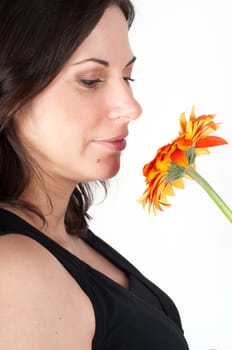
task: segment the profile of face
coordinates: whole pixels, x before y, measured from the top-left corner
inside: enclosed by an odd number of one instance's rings
[[[19,113],[21,118],[17,118],[17,125],[22,143],[26,146],[33,158],[37,161],[41,168],[46,170],[54,179],[61,179],[73,182],[83,182],[106,179],[115,175],[119,170],[121,152],[125,149],[129,122],[139,117],[141,113],[141,107],[133,96],[129,82],[131,77],[134,60],[128,38],[128,26],[125,18],[119,7],[111,6],[105,12],[95,28],[77,49],[61,71],[47,88],[46,88],[32,100],[29,106]]]

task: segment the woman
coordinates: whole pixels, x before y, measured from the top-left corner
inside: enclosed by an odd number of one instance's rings
[[[169,297],[144,277],[128,262],[114,250],[88,230],[88,210],[91,199],[90,182],[98,181],[105,186],[104,181],[117,173],[120,165],[120,154],[126,146],[129,122],[141,116],[141,107],[133,96],[130,86],[135,58],[128,42],[128,27],[132,23],[134,12],[129,0],[12,0],[0,2],[0,126],[1,130],[0,141],[1,162],[0,175],[0,235],[0,348],[6,350],[67,349],[71,350],[162,349],[188,349],[182,332],[178,311]]]

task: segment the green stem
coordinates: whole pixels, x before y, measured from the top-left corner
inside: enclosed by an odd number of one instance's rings
[[[232,221],[232,211],[222,199],[214,190],[204,178],[198,173],[196,171],[193,167],[190,166],[187,170],[186,168],[186,174],[187,174],[199,184],[208,194],[215,203],[221,210],[231,223]]]

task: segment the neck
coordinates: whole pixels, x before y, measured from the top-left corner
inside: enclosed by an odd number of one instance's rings
[[[18,209],[13,211],[16,212],[32,225],[42,231],[49,236],[54,239],[58,240],[67,239],[69,236],[66,230],[64,222],[65,215],[70,198],[73,191],[75,187],[75,184],[68,184],[53,183],[46,181],[46,188],[34,183],[31,184],[23,194],[20,198],[31,203],[39,209],[46,220],[47,224],[41,230],[41,220],[38,216],[31,213],[27,211]]]

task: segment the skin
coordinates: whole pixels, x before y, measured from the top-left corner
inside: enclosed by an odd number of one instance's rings
[[[46,216],[49,225],[43,232],[84,261],[126,288],[128,287],[128,278],[124,273],[80,239],[67,234],[64,225],[64,214],[71,194],[76,183],[111,178],[119,170],[121,153],[125,145],[124,139],[128,134],[128,124],[141,115],[141,107],[134,98],[127,78],[131,77],[134,57],[129,44],[127,23],[119,8],[109,7],[96,27],[77,50],[54,81],[23,110],[18,114],[17,123],[19,137],[41,168],[43,177],[54,208],[53,213],[49,214],[50,208],[44,195],[34,179],[22,197],[32,202],[36,197],[36,203]],[[60,263],[45,249],[32,239],[15,234],[0,237],[0,348],[6,350],[35,350],[39,349],[60,350],[66,348],[70,350],[90,350],[95,328],[95,320],[93,307],[87,296]],[[27,216],[23,211],[11,209],[38,229],[40,228],[36,218]],[[101,80],[90,86],[89,80]],[[96,58],[102,62],[96,62],[91,59]]]

